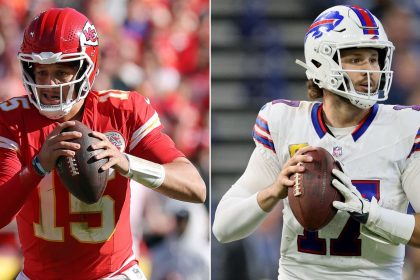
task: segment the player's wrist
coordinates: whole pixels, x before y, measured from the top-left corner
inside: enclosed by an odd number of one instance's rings
[[[358,198],[360,202],[360,207],[358,211],[349,212],[349,213],[353,219],[362,224],[366,224],[368,220],[370,213],[370,203],[368,200],[361,197],[358,197]]]
[[[276,195],[276,198],[280,200],[283,199],[285,199],[288,195],[288,188],[290,188],[286,186],[282,186],[280,192],[279,191]]]
[[[35,155],[32,160],[32,165],[33,169],[39,176],[43,177],[49,173],[51,172],[49,171],[47,171],[42,165],[39,159],[38,155]]]
[[[402,213],[382,207],[378,204],[375,198],[372,199],[370,206],[369,216],[365,225],[366,228],[384,238],[391,243],[396,245],[399,244],[407,244],[411,237],[414,230],[415,223],[415,219],[413,215]]]
[[[128,167],[127,168],[127,172],[121,174],[125,177],[131,179],[133,177],[133,173],[130,167],[130,159],[129,159],[127,154],[123,153],[123,154],[125,157],[126,158]]]
[[[287,197],[287,187],[274,183],[267,189],[268,195],[271,199],[278,200],[285,199],[283,198]]]
[[[135,181],[147,187],[152,189],[160,187],[163,183],[166,175],[163,165],[159,164],[146,160],[124,153],[127,159],[128,163],[128,172],[122,175]]]
[[[269,192],[269,196],[274,199],[279,200],[286,198],[288,193],[288,187],[282,184],[280,179],[278,177],[277,179],[273,184],[268,187]]]

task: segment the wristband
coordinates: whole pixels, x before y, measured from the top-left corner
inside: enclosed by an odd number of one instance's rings
[[[49,173],[43,168],[39,160],[38,155],[36,155],[32,160],[32,165],[35,171],[38,175],[43,177]]]
[[[411,237],[414,230],[415,224],[415,219],[413,215],[406,214],[402,213],[379,206],[375,198],[372,198],[369,214],[368,220],[364,226],[369,230],[382,237],[389,241],[390,243],[395,245],[400,244],[407,244]]]
[[[132,179],[137,182],[147,187],[152,189],[157,188],[161,186],[164,180],[165,176],[165,170],[163,166],[159,164],[124,153],[128,161],[129,165],[129,171],[125,174],[121,174],[125,177]]]

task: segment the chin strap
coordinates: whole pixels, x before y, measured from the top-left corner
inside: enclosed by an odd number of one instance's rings
[[[132,179],[137,182],[149,188],[155,189],[161,186],[164,181],[165,177],[165,170],[163,165],[159,164],[143,159],[124,153],[129,163],[129,170],[127,173],[122,175],[126,177]]]

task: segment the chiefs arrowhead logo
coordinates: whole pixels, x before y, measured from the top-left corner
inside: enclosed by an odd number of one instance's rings
[[[91,46],[98,46],[98,37],[96,29],[90,22],[86,22],[86,23],[83,29],[82,33],[80,37],[80,41],[82,46],[88,45]]]

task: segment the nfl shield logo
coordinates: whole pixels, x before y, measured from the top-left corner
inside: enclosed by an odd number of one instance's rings
[[[334,157],[338,157],[342,155],[342,147],[338,146],[334,146],[333,149],[333,155]]]

